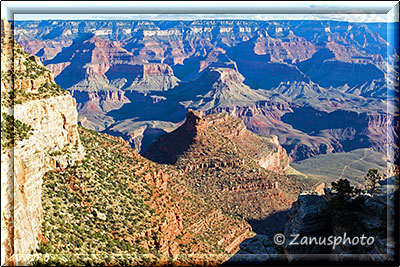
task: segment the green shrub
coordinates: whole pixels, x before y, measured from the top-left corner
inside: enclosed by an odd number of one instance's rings
[[[1,122],[1,130],[2,148],[8,148],[12,147],[15,143],[16,141],[20,141],[25,139],[29,137],[32,133],[33,130],[31,126],[20,121],[15,119],[13,115],[7,115],[9,114],[3,112],[2,115],[3,119]]]
[[[377,189],[378,182],[381,178],[381,174],[377,171],[379,170],[372,168],[374,169],[369,169],[368,173],[367,174],[364,178],[366,181],[366,189],[372,194],[374,194],[376,191],[376,187]]]

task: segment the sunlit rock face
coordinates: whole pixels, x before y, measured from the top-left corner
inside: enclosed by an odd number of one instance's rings
[[[1,262],[16,265],[23,263],[23,255],[19,258],[18,254],[28,254],[37,247],[40,235],[43,212],[41,202],[41,193],[42,177],[47,171],[66,167],[82,160],[84,153],[77,130],[77,116],[76,103],[73,97],[63,90],[56,87],[52,74],[46,70],[38,58],[23,52],[23,48],[16,44],[12,44],[7,21],[2,20],[2,55],[1,59],[2,73],[1,88],[2,98],[6,98],[11,91],[18,92],[15,98],[14,106],[2,99],[2,122],[12,115],[16,123],[22,123],[31,127],[29,134],[21,140],[16,140],[14,144],[3,148],[3,142],[8,141],[2,138],[2,149],[1,160],[2,164],[1,195],[2,199],[1,204],[2,217],[1,234]],[[11,74],[15,74],[14,83],[9,83]],[[18,127],[16,131],[22,131]]]

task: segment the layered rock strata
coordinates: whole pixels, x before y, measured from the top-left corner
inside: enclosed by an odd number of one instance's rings
[[[76,103],[72,96],[56,86],[52,75],[44,67],[36,57],[32,57],[25,53],[22,48],[13,42],[7,21],[2,19],[2,55],[1,59],[2,73],[1,87],[2,97],[2,150],[1,159],[2,172],[1,187],[2,193],[1,210],[2,216],[1,237],[1,262],[11,265],[18,264],[20,258],[37,248],[43,214],[41,203],[41,191],[42,177],[47,171],[72,165],[83,158],[84,153],[77,130],[77,118]],[[10,135],[3,135],[3,131]],[[16,135],[22,138],[15,139]]]

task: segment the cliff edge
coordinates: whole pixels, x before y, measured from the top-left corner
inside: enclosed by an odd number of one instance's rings
[[[1,25],[1,48],[1,129],[2,133],[1,140],[1,211],[2,215],[1,234],[1,264],[14,265],[26,254],[37,248],[43,217],[43,212],[41,202],[42,178],[47,171],[61,169],[83,159],[84,152],[77,130],[77,119],[76,102],[68,92],[60,88],[54,81],[53,75],[43,65],[37,57],[29,55],[13,40],[9,23],[2,18]]]

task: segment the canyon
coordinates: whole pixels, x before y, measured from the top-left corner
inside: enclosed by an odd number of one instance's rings
[[[378,164],[382,172],[398,163],[398,71],[387,62],[398,62],[398,51],[389,40],[384,24],[370,24],[327,21],[260,21],[218,20],[178,21],[13,21],[11,26],[2,18],[1,32],[2,48],[2,156],[2,219],[1,262],[9,264],[120,265],[214,265],[275,260],[302,260],[296,254],[325,252],[319,248],[275,246],[270,238],[279,230],[287,236],[292,232],[317,234],[324,231],[341,234],[344,229],[328,223],[324,210],[327,202],[335,196],[313,170],[321,159],[326,162],[338,156],[344,159],[343,167],[363,159],[365,164]],[[376,234],[378,242],[368,253],[374,262],[392,259],[375,257],[373,253],[384,254],[387,247],[391,258],[393,242],[383,235],[374,209],[394,213],[394,207],[384,202],[384,198],[395,199],[399,190],[379,193],[367,197],[362,226]],[[340,257],[349,252],[345,246],[330,252]],[[350,180],[363,184],[358,171]],[[330,183],[336,174],[323,178]],[[393,169],[385,175],[399,175]],[[364,152],[362,159],[352,158]],[[376,160],[368,161],[367,154]]]
[[[248,131],[242,121],[223,112],[201,119],[196,111],[188,111],[183,127],[190,132],[184,132],[182,138],[191,138],[190,131],[197,128],[203,136],[209,127],[216,128],[212,136],[206,134],[204,142],[213,143],[215,132],[224,133],[217,138],[226,145],[232,160],[211,156],[215,170],[229,166],[233,170],[244,167],[243,177],[238,174],[233,177],[241,182],[230,184],[225,193],[226,197],[244,198],[254,189],[258,190],[253,203],[263,200],[268,206],[260,213],[255,207],[227,208],[221,207],[211,200],[216,196],[212,193],[200,194],[187,182],[188,172],[181,165],[169,166],[155,163],[141,156],[122,137],[114,137],[86,129],[78,124],[78,104],[71,94],[58,86],[49,70],[35,57],[30,55],[11,38],[7,22],[2,20],[2,96],[2,109],[9,112],[2,112],[2,175],[2,210],[2,262],[8,265],[42,264],[49,261],[67,264],[78,264],[89,261],[97,263],[127,261],[133,264],[148,262],[156,264],[166,264],[171,261],[180,264],[221,264],[229,259],[245,239],[255,235],[250,224],[242,218],[263,218],[273,210],[288,207],[300,189],[307,186],[306,182],[289,181],[285,173],[291,170],[286,153],[275,137],[260,137]],[[101,258],[104,253],[129,253],[128,258]],[[195,171],[204,167],[194,162],[184,166]],[[105,99],[124,96],[116,94],[92,96]],[[97,256],[82,259],[77,255],[94,252]],[[241,139],[245,136],[250,143],[267,149],[255,149]],[[107,109],[112,107],[94,101],[94,105]],[[56,258],[61,252],[67,258]],[[239,148],[229,146],[233,141]],[[232,200],[232,204],[239,204],[238,200]]]
[[[37,58],[26,53],[12,38],[8,22],[2,19],[2,104],[2,175],[1,244],[2,264],[13,265],[23,265],[47,262],[49,253],[57,257],[58,253],[80,253],[123,252],[135,254],[146,253],[154,256],[128,258],[133,265],[144,261],[165,264],[171,259],[180,264],[210,263],[219,264],[227,260],[243,240],[254,234],[250,225],[240,218],[229,216],[200,197],[195,195],[180,182],[180,171],[151,162],[138,154],[121,138],[109,136],[88,130],[78,125],[77,103],[71,94],[57,86],[51,73]],[[78,257],[72,259],[67,256],[69,264],[76,264],[82,259]],[[198,252],[211,254],[210,258],[196,257]],[[106,262],[100,257],[92,261]],[[70,242],[71,233],[76,241]],[[107,180],[111,176],[119,179]],[[117,257],[112,261],[122,260]],[[91,248],[96,243],[96,249]]]
[[[79,122],[86,127],[125,138],[141,154],[160,135],[180,126],[188,109],[201,111],[203,115],[224,111],[243,120],[249,130],[261,135],[277,134],[280,143],[286,150],[291,161],[299,161],[321,154],[350,151],[354,149],[370,147],[389,156],[389,162],[396,162],[398,155],[397,146],[394,141],[398,136],[398,114],[395,108],[398,104],[398,70],[392,67],[398,60],[398,53],[384,23],[356,23],[332,21],[262,21],[222,20],[171,21],[47,21],[40,24],[33,21],[16,21],[14,31],[16,40],[25,46],[27,51],[39,56],[54,74],[56,82],[63,88],[71,92],[78,102]],[[304,122],[303,118],[309,118],[310,129],[298,128],[298,121]],[[319,114],[324,114],[324,129],[319,124]],[[388,150],[385,144],[388,134],[390,146]],[[337,120],[339,113],[345,116]],[[392,53],[387,53],[387,45]],[[388,131],[386,125],[392,125]]]

